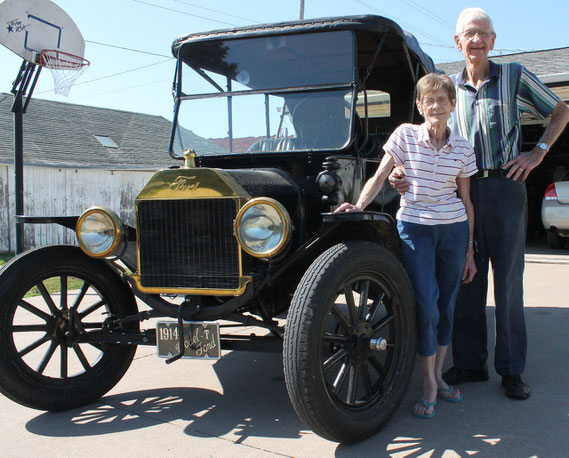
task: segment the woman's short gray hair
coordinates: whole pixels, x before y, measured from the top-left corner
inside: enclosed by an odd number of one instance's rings
[[[490,17],[483,9],[477,7],[473,7],[464,9],[460,14],[457,21],[456,28],[456,35],[459,35],[464,32],[464,24],[467,18],[470,19],[483,19],[487,20],[490,28],[489,32],[494,33],[493,23]]]
[[[446,92],[450,101],[456,100],[456,92],[454,84],[450,78],[444,74],[430,73],[420,78],[417,84],[417,99],[420,103],[426,94],[435,92],[442,88]]]

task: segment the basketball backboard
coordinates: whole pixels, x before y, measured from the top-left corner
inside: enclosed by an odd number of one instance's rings
[[[45,49],[59,50],[84,58],[85,43],[81,33],[72,19],[59,6],[48,0],[5,0],[0,3],[0,43],[27,61],[36,63],[40,52]]]

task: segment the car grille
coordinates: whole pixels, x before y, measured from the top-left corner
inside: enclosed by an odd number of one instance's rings
[[[239,249],[237,241],[233,234],[233,224],[237,210],[237,205],[234,199],[220,199],[160,200],[144,200],[139,202],[137,207],[138,223],[139,264],[141,284],[145,287],[191,289],[225,289],[236,290],[239,286]]]

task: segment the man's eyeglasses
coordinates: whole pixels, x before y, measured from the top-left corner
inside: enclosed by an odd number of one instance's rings
[[[492,32],[490,32],[482,30],[475,29],[471,29],[463,32],[462,34],[466,39],[470,40],[474,39],[477,34],[481,39],[486,40],[490,38],[492,34]]]
[[[449,105],[450,101],[447,97],[436,98],[438,99],[430,98],[424,98],[422,102],[425,107],[430,108],[436,103],[441,107],[445,107]]]

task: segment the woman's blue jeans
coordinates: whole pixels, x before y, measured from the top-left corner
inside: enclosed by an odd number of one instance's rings
[[[400,235],[404,264],[414,289],[417,310],[418,326],[418,353],[422,356],[430,356],[436,353],[437,346],[448,346],[452,337],[454,308],[464,268],[468,244],[469,228],[467,221],[457,223],[434,225],[427,225],[398,221],[397,226]]]

